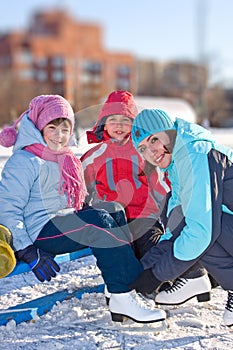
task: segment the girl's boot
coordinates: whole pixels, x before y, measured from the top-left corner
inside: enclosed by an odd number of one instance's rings
[[[138,323],[151,323],[159,321],[164,321],[166,318],[166,311],[150,306],[141,296],[137,294],[135,290],[124,293],[115,294],[111,294],[109,303],[109,307],[113,321],[118,322],[123,322],[125,317],[130,319]]]

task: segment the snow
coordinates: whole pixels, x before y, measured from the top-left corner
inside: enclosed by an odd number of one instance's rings
[[[232,348],[233,329],[224,326],[222,319],[227,293],[219,287],[212,290],[210,302],[198,303],[196,297],[182,305],[173,307],[163,307],[167,312],[167,330],[147,333],[138,332],[131,334],[127,332],[110,329],[111,321],[103,293],[84,294],[81,300],[74,298],[55,305],[50,312],[29,322],[16,325],[14,321],[9,321],[6,326],[0,326],[0,349],[27,350],[43,350],[47,348],[51,350],[59,349],[64,350],[92,350],[97,349],[132,350],[177,349],[175,350],[208,349],[220,350]],[[31,272],[0,280],[0,310],[28,301],[62,290],[72,291],[82,286],[93,286],[103,282],[93,256],[89,256],[72,262],[62,264],[60,273],[51,282],[39,283]],[[233,146],[232,134],[233,129],[212,129],[217,138],[220,142],[229,146]],[[0,172],[11,151],[0,147]],[[81,133],[81,142],[77,150],[77,154],[83,153],[87,146],[83,141],[85,133]]]
[[[195,123],[197,120],[197,116],[194,109],[193,108],[188,102],[180,98],[163,97],[141,96],[135,96],[135,100],[137,105],[138,111],[142,111],[145,107],[151,109],[149,108],[154,108],[155,105],[157,109],[162,109],[168,113],[170,117],[175,118],[177,117],[182,118],[190,122]]]

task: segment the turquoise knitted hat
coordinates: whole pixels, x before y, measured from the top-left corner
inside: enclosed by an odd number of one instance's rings
[[[135,148],[137,149],[140,142],[147,137],[153,134],[164,131],[175,129],[175,122],[167,113],[162,110],[158,109],[144,109],[137,115],[133,122],[132,129],[132,140]]]

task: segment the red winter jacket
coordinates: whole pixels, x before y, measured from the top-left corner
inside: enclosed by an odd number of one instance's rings
[[[139,176],[144,166],[144,162],[141,157],[135,149],[133,145],[130,136],[128,142],[122,145],[115,141],[108,139],[95,146],[84,154],[81,158],[83,165],[86,184],[90,197],[97,199],[108,201],[115,201],[121,203],[125,209],[127,218],[130,219],[152,217],[156,219],[159,217],[159,208],[161,203],[169,189],[167,183],[159,178],[159,174],[154,170],[152,180],[153,192],[145,175]]]

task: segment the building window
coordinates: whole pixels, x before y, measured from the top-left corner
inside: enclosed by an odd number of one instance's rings
[[[129,76],[130,72],[130,67],[126,65],[121,65],[117,67],[117,75],[124,76]]]
[[[51,64],[54,68],[55,67],[59,68],[64,66],[64,57],[60,56],[55,56],[51,58]]]
[[[19,51],[15,57],[17,63],[18,62],[26,64],[31,64],[33,60],[33,57],[30,51],[26,49],[22,49],[20,52]]]
[[[94,61],[86,61],[82,64],[83,68],[81,76],[81,81],[85,84],[92,84],[97,85],[101,83],[102,79],[102,65],[100,62]]]
[[[85,63],[84,61],[83,67],[84,71],[94,74],[101,74],[102,70],[102,64],[100,62],[94,61],[86,61]]]
[[[60,82],[64,81],[64,74],[62,70],[54,70],[52,73],[51,77],[53,82]]]
[[[36,58],[36,63],[37,67],[42,68],[43,68],[47,67],[48,63],[48,61],[47,57],[41,57],[37,59]]]
[[[48,75],[46,71],[42,70],[38,70],[36,73],[36,79],[40,82],[46,82],[48,79]]]
[[[96,84],[100,84],[102,80],[100,75],[94,75],[92,79],[92,82]]]
[[[117,89],[122,90],[130,90],[130,81],[128,79],[118,78],[116,82],[117,88]]]
[[[22,69],[19,71],[19,75],[22,80],[30,80],[34,79],[34,70],[30,69]]]
[[[80,79],[83,83],[87,83],[91,81],[91,76],[88,74],[84,72],[84,73],[81,74]]]

